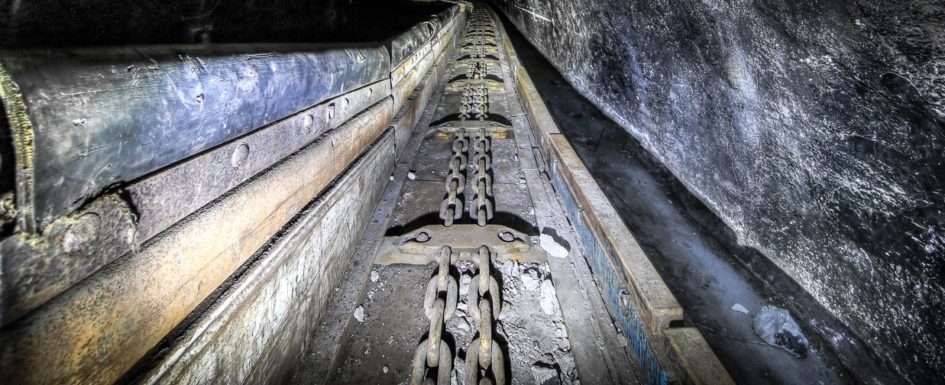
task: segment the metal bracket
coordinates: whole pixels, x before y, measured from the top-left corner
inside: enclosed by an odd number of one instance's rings
[[[383,265],[398,264],[411,264],[424,265],[435,261],[436,251],[445,246],[450,246],[453,251],[453,262],[462,261],[477,261],[479,247],[485,245],[498,253],[500,259],[522,262],[545,262],[548,256],[542,248],[536,247],[537,239],[505,226],[491,224],[481,227],[475,224],[456,224],[448,228],[438,225],[426,226],[399,236],[390,236],[382,238],[374,263]]]

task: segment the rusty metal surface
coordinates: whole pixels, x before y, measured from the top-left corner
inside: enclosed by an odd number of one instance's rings
[[[24,109],[16,122],[19,131],[37,137],[19,141],[18,152],[31,167],[21,168],[30,183],[22,184],[21,227],[41,234],[21,233],[2,244],[4,283],[24,292],[3,291],[3,322],[46,303],[0,331],[0,377],[22,383],[111,383],[120,377],[274,235],[283,233],[293,216],[341,174],[390,124],[394,110],[387,52],[377,47],[334,47],[283,44],[246,46],[172,47],[54,51],[21,51],[3,58],[3,98],[14,97]],[[197,319],[198,325],[176,348],[181,355],[161,365],[160,379],[201,383],[225,378],[244,383],[266,383],[282,377],[284,361],[305,348],[296,345],[307,324],[317,324],[318,303],[308,304],[313,319],[303,322],[287,315],[289,324],[259,328],[258,318],[275,314],[277,303],[257,299],[285,280],[272,278],[237,288],[222,298],[225,303]],[[457,12],[447,12],[433,17],[431,40],[425,43],[401,83],[402,99],[412,93],[422,110],[439,78],[434,62],[455,46]],[[355,196],[385,185],[390,168],[387,163],[368,166],[375,177],[369,185],[346,191],[347,215],[371,208],[372,195]],[[80,211],[62,216],[110,185],[128,183],[120,198],[112,195],[85,203]],[[76,169],[61,169],[60,180],[48,183],[53,166],[34,162],[56,162],[69,157]],[[69,84],[62,76],[63,72],[86,74],[109,87],[97,89],[84,77]],[[243,344],[252,339],[264,341],[234,355],[220,341]],[[239,362],[212,372],[203,371],[223,356]],[[393,164],[394,132],[379,141]],[[427,72],[433,72],[431,85],[414,89]],[[331,279],[319,279],[316,285],[327,293]],[[335,223],[351,233],[358,223]],[[54,99],[38,100],[41,92],[55,93]],[[409,116],[405,123],[412,125],[418,117]],[[70,188],[71,178],[84,181]],[[358,235],[346,234],[350,244]],[[81,173],[96,171],[92,179]],[[243,322],[245,329],[229,322]],[[334,264],[337,273],[344,263]],[[69,130],[54,130],[68,124]]]
[[[384,265],[400,263],[415,264],[426,264],[432,261],[436,251],[445,246],[451,246],[456,261],[474,261],[480,245],[490,245],[505,260],[540,263],[548,259],[545,251],[537,246],[537,239],[503,225],[492,225],[480,226],[473,224],[457,224],[448,229],[440,225],[425,226],[402,235],[384,237],[375,258],[375,263]]]
[[[0,275],[2,283],[0,290],[0,326],[5,325],[33,309],[120,256],[132,248],[135,235],[135,216],[128,202],[114,194],[109,194],[94,201],[75,213],[60,218],[47,226],[42,235],[16,234],[0,241]]]
[[[390,120],[391,108],[386,80],[337,98],[194,158],[126,187],[127,198],[119,198],[113,194],[93,201],[87,208],[57,219],[48,225],[41,234],[18,233],[4,240],[0,249],[3,256],[3,287],[1,293],[0,324],[6,324],[38,306],[152,237],[253,176],[301,148],[329,129],[337,127],[345,118],[380,98],[386,100],[365,111],[351,122],[356,125],[383,125]],[[81,234],[81,244],[67,251],[61,247],[64,228],[76,228],[76,218],[95,218],[95,233]],[[332,119],[324,112],[335,104],[342,106]],[[86,233],[93,230],[79,230]]]
[[[11,129],[33,138],[15,141],[16,151],[33,167],[17,167],[22,183],[18,183],[20,225],[25,231],[41,228],[57,217],[75,209],[88,199],[112,184],[131,180],[276,121],[334,96],[389,77],[390,59],[384,47],[348,47],[302,44],[238,45],[225,44],[209,46],[164,46],[97,49],[7,51],[1,56],[4,105],[23,106],[21,113],[9,114]]]
[[[140,379],[140,384],[185,383],[189,384],[212,383],[266,384],[282,382],[303,357],[308,337],[317,326],[326,305],[361,239],[361,235],[387,182],[394,165],[393,133],[387,133],[327,192],[290,227],[259,260],[223,296],[189,331],[174,344],[159,365]]]
[[[381,81],[290,117],[277,123],[195,157],[153,176],[132,184],[126,188],[140,216],[136,241],[140,244],[262,171],[295,152],[320,136],[327,130],[337,127],[349,115],[360,113],[348,122],[357,125],[386,124],[392,117],[392,103],[387,95],[389,83]],[[192,181],[201,181],[195,187]]]
[[[73,384],[82,383],[111,384],[170,331],[243,263],[340,174],[381,134],[387,122],[365,126],[347,125],[330,132],[326,138],[312,144],[176,227],[140,251],[120,260],[55,298],[33,313],[7,326],[0,334],[0,378],[13,379],[22,384],[56,383]]]
[[[391,57],[391,70],[399,66],[409,57],[428,42],[429,42],[436,32],[439,26],[428,20],[412,27],[408,30],[391,39],[388,43]]]

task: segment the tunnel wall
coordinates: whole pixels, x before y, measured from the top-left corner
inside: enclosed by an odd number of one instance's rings
[[[942,378],[945,353],[942,301],[945,288],[945,225],[943,219],[945,172],[945,36],[940,22],[945,18],[945,3],[920,0],[901,4],[875,1],[849,2],[826,0],[788,2],[762,0],[722,1],[649,1],[581,0],[562,2],[543,0],[493,0],[495,4],[574,86],[634,136],[735,232],[740,243],[760,250],[905,378],[914,383]],[[826,334],[828,343],[844,346],[842,333]]]

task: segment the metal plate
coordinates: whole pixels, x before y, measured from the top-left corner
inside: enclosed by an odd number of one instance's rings
[[[89,198],[116,183],[133,179],[252,131],[330,98],[389,76],[389,57],[383,47],[341,48],[334,46],[303,44],[246,45],[225,44],[209,46],[167,46],[99,49],[18,51],[5,53],[0,61],[0,71],[13,82],[5,82],[4,105],[22,105],[29,119],[16,122],[15,131],[32,133],[32,141],[17,141],[16,152],[25,158],[18,165],[18,195],[21,226],[28,230],[40,228],[56,217],[74,210]],[[11,92],[10,87],[18,87],[22,98]]]

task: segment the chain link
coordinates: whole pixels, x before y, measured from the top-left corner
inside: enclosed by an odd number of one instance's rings
[[[493,191],[493,179],[489,172],[492,168],[491,149],[491,141],[485,129],[480,128],[473,142],[473,163],[476,168],[475,179],[475,188],[472,203],[469,208],[471,218],[476,219],[479,226],[484,226],[494,217],[494,205],[492,201]]]
[[[444,184],[446,194],[438,214],[448,228],[461,219],[464,211],[463,193],[467,179],[467,164],[475,167],[473,198],[468,208],[470,216],[477,220],[478,226],[485,226],[494,217],[491,138],[485,128],[479,128],[474,134],[461,127],[455,131],[451,147],[452,151]],[[478,250],[478,273],[471,280],[467,297],[469,312],[478,323],[479,335],[468,347],[465,361],[466,385],[506,384],[503,349],[493,341],[494,325],[501,311],[501,291],[497,280],[491,273],[492,262],[498,255],[483,244]],[[446,245],[437,254],[438,271],[429,281],[423,299],[423,311],[430,323],[427,338],[420,343],[414,355],[410,384],[449,384],[453,356],[442,337],[444,324],[451,319],[457,307],[458,283],[449,273],[452,250]],[[466,37],[472,60],[468,62],[459,111],[459,120],[475,119],[483,121],[489,118],[489,90],[486,83],[489,68],[486,60],[489,41],[495,34],[495,25],[488,13],[478,8],[470,17]],[[435,371],[436,377],[430,376]]]
[[[469,146],[466,136],[465,130],[461,128],[454,134],[454,138],[452,144],[452,154],[449,165],[449,170],[444,185],[446,191],[446,195],[440,207],[439,216],[444,222],[444,226],[450,227],[457,220],[462,218],[464,205],[463,203],[462,192],[465,188],[466,182],[465,172],[467,164],[467,158],[465,154]]]
[[[423,310],[430,323],[427,339],[423,340],[418,346],[413,359],[410,381],[410,385],[431,384],[435,383],[429,375],[436,367],[436,384],[441,385],[449,384],[452,367],[452,354],[442,335],[445,323],[451,319],[456,310],[458,298],[458,283],[449,273],[452,250],[447,246],[443,246],[436,258],[438,266],[437,274],[428,282],[423,300]]]
[[[497,255],[486,246],[480,246],[479,251],[479,268],[478,275],[472,278],[469,288],[467,302],[470,309],[470,314],[478,321],[479,331],[479,337],[472,341],[466,353],[465,384],[480,384],[487,383],[499,385],[505,385],[504,352],[494,341],[493,337],[494,321],[497,321],[501,310],[501,292],[497,280],[491,274],[491,264]],[[492,373],[492,380],[482,374]]]

